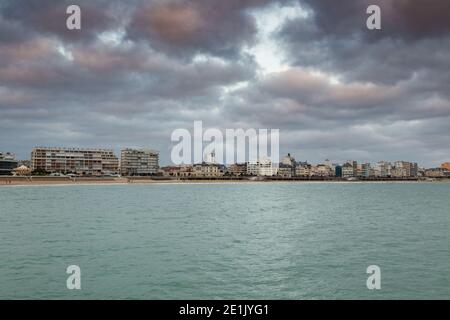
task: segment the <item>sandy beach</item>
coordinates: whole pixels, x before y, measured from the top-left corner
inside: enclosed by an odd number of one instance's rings
[[[193,183],[197,184],[204,183],[428,183],[432,182],[437,183],[449,183],[450,179],[428,180],[372,180],[368,181],[362,180],[349,181],[343,180],[297,180],[282,179],[278,180],[246,179],[186,179],[166,178],[156,177],[158,178],[142,177],[79,177],[75,178],[67,177],[60,177],[38,176],[28,177],[6,176],[0,176],[0,186],[52,185],[79,185],[132,184],[186,184]]]

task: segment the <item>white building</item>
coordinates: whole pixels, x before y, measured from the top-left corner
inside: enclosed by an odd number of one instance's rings
[[[215,164],[216,162],[216,160],[215,153],[211,153],[206,155],[205,162],[209,164]]]
[[[267,158],[263,158],[265,159],[261,159],[254,161],[249,161],[247,165],[247,175],[266,176],[272,176],[276,174],[277,172],[277,168],[273,166],[271,160]]]
[[[381,161],[376,164],[375,164],[373,168],[374,176],[377,177],[389,177],[391,176],[391,172],[392,166],[390,162],[382,161]]]

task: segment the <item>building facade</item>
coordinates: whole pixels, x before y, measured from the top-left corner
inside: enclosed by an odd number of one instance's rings
[[[193,167],[193,175],[197,177],[210,177],[208,178],[220,177],[224,175],[225,171],[225,167],[222,165],[212,163],[208,163],[204,162],[200,164],[195,164]]]
[[[413,163],[405,161],[399,161],[395,162],[394,167],[391,171],[391,172],[392,177],[398,178],[402,178],[417,177],[418,175],[418,167],[417,163]]]
[[[328,166],[324,164],[319,164],[315,166],[312,166],[311,169],[311,176],[318,177],[330,177],[332,174],[331,168]]]
[[[247,174],[247,163],[235,163],[237,164],[232,164],[229,166],[228,167],[228,172],[230,175],[237,176],[243,176]]]
[[[277,175],[283,177],[289,178],[293,176],[295,176],[296,162],[294,156],[293,158],[289,152],[287,156],[283,157],[279,165]]]
[[[193,166],[191,165],[179,165],[177,166],[167,166],[160,169],[160,171],[164,176],[175,177],[190,177],[194,175],[193,170]]]
[[[312,166],[306,162],[300,162],[296,164],[295,169],[295,176],[304,177],[309,177],[311,174],[311,168]]]
[[[31,169],[34,171],[41,171],[49,173],[77,174],[78,175],[97,176],[107,174],[117,174],[119,170],[119,161],[111,149],[92,149],[70,148],[59,148],[37,147],[32,150],[31,157]]]
[[[157,173],[159,168],[159,152],[149,149],[134,149],[129,148],[121,150],[120,167],[120,171],[122,175],[129,176],[145,176],[152,175]]]
[[[375,177],[379,177],[384,178],[391,177],[392,164],[390,162],[382,161],[381,161],[376,164],[375,164],[373,169],[374,175]]]
[[[0,175],[10,175],[14,169],[18,167],[18,162],[15,158],[15,155],[11,153],[4,153],[0,152]]]
[[[439,178],[450,177],[450,172],[442,168],[433,168],[425,170],[425,174],[424,172],[425,177],[432,178]]]
[[[248,175],[261,176],[272,176],[276,174],[277,172],[277,168],[273,167],[272,163],[270,159],[266,158],[267,159],[261,159],[254,161],[249,161],[247,164],[247,173]]]
[[[341,172],[342,178],[351,178],[355,177],[354,173],[355,171],[355,167],[354,165],[349,163],[345,163],[342,167]]]
[[[371,175],[371,167],[370,163],[361,163],[363,164],[358,164],[358,177],[365,178],[369,178]]]

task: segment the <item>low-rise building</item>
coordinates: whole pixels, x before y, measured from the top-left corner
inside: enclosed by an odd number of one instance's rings
[[[163,167],[159,170],[164,176],[179,177],[189,177],[193,176],[193,166],[191,165],[180,165],[176,166],[169,166]]]
[[[257,160],[253,161],[249,161],[247,164],[247,173],[248,175],[261,176],[272,176],[276,174],[277,172],[277,168],[276,168],[272,165],[272,161],[268,158],[264,158]]]
[[[442,164],[441,167],[443,169],[447,171],[450,171],[450,162],[446,162]]]
[[[228,173],[233,176],[242,176],[247,174],[247,163],[243,163],[241,164],[232,164],[229,166],[228,167]]]
[[[324,164],[319,164],[315,166],[311,166],[311,168],[310,175],[316,177],[330,177],[332,174],[331,168],[328,166]]]
[[[282,177],[289,178],[295,175],[295,168],[296,162],[294,156],[293,158],[289,152],[287,156],[283,157],[283,158],[279,164],[277,175]]]
[[[312,166],[306,162],[299,162],[296,164],[295,171],[295,175],[299,177],[310,177],[311,175],[311,168]]]
[[[450,176],[449,172],[448,171],[443,169],[444,168],[432,168],[430,169],[426,169],[425,172],[425,177],[434,178],[441,178]]]
[[[354,165],[349,163],[345,163],[342,167],[342,178],[351,178],[355,177],[354,172],[355,172]]]
[[[13,170],[17,168],[18,166],[18,162],[15,158],[15,155],[11,153],[7,152],[7,153],[0,152],[0,175],[8,175],[12,174]]]
[[[212,178],[216,177],[220,177],[224,175],[226,170],[224,166],[219,164],[202,162],[204,163],[199,164],[195,164],[193,167],[193,175],[197,177],[208,177]]]

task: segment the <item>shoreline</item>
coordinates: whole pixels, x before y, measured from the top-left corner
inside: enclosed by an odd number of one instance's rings
[[[150,185],[154,184],[158,185],[165,184],[231,184],[254,183],[342,183],[346,184],[351,183],[375,183],[382,184],[386,183],[390,184],[419,183],[450,183],[450,179],[436,179],[432,180],[410,179],[388,179],[354,180],[332,179],[210,179],[206,178],[200,179],[176,179],[146,178],[142,177],[130,178],[123,177],[119,178],[80,178],[72,179],[68,177],[44,177],[40,176],[30,177],[20,177],[0,176],[0,187],[29,186],[65,186],[88,185]]]

